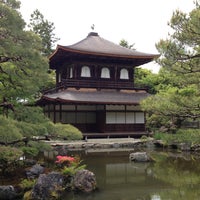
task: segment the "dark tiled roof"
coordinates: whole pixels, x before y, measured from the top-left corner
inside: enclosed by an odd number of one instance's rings
[[[96,33],[94,32],[90,32],[87,37],[79,42],[69,46],[63,46],[59,45],[58,44],[57,49],[50,57],[50,59],[55,55],[58,50],[62,50],[68,52],[66,51],[72,52],[89,54],[107,56],[119,57],[136,58],[148,58],[152,59],[157,57],[159,55],[145,53],[130,49],[123,47],[107,40],[101,37]]]
[[[127,90],[123,90],[119,91],[115,90],[102,90],[98,91],[95,89],[82,89],[78,90],[72,89],[66,89],[68,90],[61,91],[56,93],[43,95],[44,96],[40,99],[43,101],[64,102],[78,103],[101,104],[122,104],[135,105],[140,104],[138,103],[149,95],[149,94],[144,91]]]
[[[116,55],[119,56],[144,57],[149,57],[156,56],[152,54],[148,54],[133,50],[123,47],[107,40],[99,36],[97,33],[92,32],[90,33],[89,33],[87,37],[79,42],[70,46],[66,46],[65,48],[82,51],[102,54]]]

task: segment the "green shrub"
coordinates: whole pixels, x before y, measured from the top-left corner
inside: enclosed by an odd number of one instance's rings
[[[22,191],[27,191],[32,189],[36,182],[36,180],[34,179],[24,179],[20,182],[19,186],[24,190]]]
[[[29,138],[33,137],[34,136],[42,136],[48,134],[48,132],[46,126],[43,124],[37,123],[39,124],[34,124],[21,121],[15,121],[16,128],[17,126],[23,136]]]
[[[154,138],[158,140],[161,140],[167,144],[174,143],[174,142],[183,143],[199,144],[200,142],[200,130],[198,129],[181,129],[177,130],[176,134],[172,134],[162,133],[157,132],[154,134]]]
[[[15,169],[18,165],[20,161],[20,158],[23,154],[23,152],[19,149],[13,147],[5,146],[0,146],[0,167],[1,165],[0,170],[1,168],[2,173],[9,172],[15,170]]]
[[[23,138],[21,132],[20,134],[20,130],[15,126],[15,121],[10,118],[6,118],[2,116],[0,116],[0,142],[7,144],[11,143],[15,141],[21,140]]]
[[[16,110],[14,118],[18,121],[23,121],[29,123],[35,124],[39,124],[47,122],[49,119],[44,116],[43,111],[41,107],[31,106],[19,106],[19,104],[17,108],[16,106]]]
[[[178,133],[176,134],[179,139],[180,137],[179,141],[180,140],[183,142],[188,142],[192,144],[199,144],[200,142],[200,129],[180,129],[176,132]]]
[[[78,129],[71,125],[67,124],[60,124],[62,123],[55,124],[48,119],[48,118],[44,116],[42,109],[40,107],[21,106],[18,105],[18,107],[16,107],[16,111],[14,116],[12,117],[16,119],[11,121],[15,122],[13,123],[16,128],[12,128],[12,130],[16,130],[20,134],[28,139],[34,136],[44,136],[49,135],[61,138],[61,139],[72,140],[77,140],[82,139],[82,135],[80,131]],[[8,135],[6,131],[5,131],[7,136]],[[3,128],[7,129],[6,127]]]
[[[61,170],[62,174],[66,176],[71,176],[76,175],[74,174],[78,171],[86,168],[86,165],[81,165],[81,162],[80,157],[76,156],[77,157],[66,156],[62,156],[58,155],[57,158],[56,162]]]
[[[151,131],[155,131],[159,129],[160,127],[164,126],[168,126],[168,125],[170,122],[170,118],[168,117],[163,117],[163,116],[161,117],[157,115],[153,114],[149,116],[147,116],[146,123],[146,128]]]
[[[38,149],[39,152],[49,151],[52,150],[52,149],[51,145],[48,144],[44,142],[40,141],[41,142],[35,141],[30,141],[29,144],[30,146],[35,148]]]
[[[29,147],[25,146],[24,146],[20,149],[25,153],[23,154],[27,157],[35,157],[39,154],[39,150],[37,148],[28,146]]]
[[[75,175],[78,171],[86,168],[86,165],[76,166],[77,165],[73,165],[68,167],[66,166],[64,166],[62,170],[61,169],[62,174],[67,176],[71,176]]]
[[[56,132],[56,128],[54,123],[53,122],[49,120],[49,121],[46,122],[42,124],[47,130],[48,134],[54,134]]]
[[[54,135],[61,138],[61,139],[72,140],[77,140],[82,139],[82,133],[75,127],[69,124],[62,124],[58,123],[56,124],[55,125],[55,130]]]
[[[21,148],[24,153],[25,156],[29,157],[32,156],[30,157],[35,157],[41,152],[48,151],[52,150],[51,144],[50,146],[49,144],[42,142],[31,141],[27,144],[29,145],[26,147],[25,146]]]
[[[35,131],[34,132],[34,127],[29,123],[21,121],[15,121],[15,124],[18,129],[19,129],[21,134],[25,137],[29,138],[33,136]]]
[[[43,136],[48,134],[48,127],[47,123],[41,124],[42,123],[34,124],[21,121],[19,122],[20,121],[15,121],[16,127],[18,127],[19,128],[21,133],[24,137],[28,137],[29,138],[33,136]]]
[[[34,132],[33,136],[43,136],[48,134],[47,128],[43,125],[45,124],[41,124],[37,123],[39,124],[33,124],[31,125],[34,130]]]

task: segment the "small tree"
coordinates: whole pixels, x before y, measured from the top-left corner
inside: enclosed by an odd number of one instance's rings
[[[56,42],[60,39],[56,37],[55,36],[54,32],[55,28],[54,23],[50,22],[44,18],[43,14],[37,9],[31,14],[31,17],[29,26],[31,30],[32,31],[40,36],[42,40],[42,46],[43,46],[42,50],[43,54],[47,56],[51,54],[53,50],[52,49],[55,43]]]
[[[128,41],[127,41],[124,39],[120,40],[120,41],[119,45],[126,48],[130,49],[135,50],[134,45],[136,44],[132,43],[134,44],[129,44]]]

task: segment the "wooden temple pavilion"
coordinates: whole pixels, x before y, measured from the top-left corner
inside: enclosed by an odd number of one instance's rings
[[[90,32],[87,37],[79,42],[69,46],[64,46],[58,45],[55,51],[49,58],[50,68],[56,71],[56,87],[44,93],[38,103],[44,108],[44,113],[55,123],[59,122],[73,125],[82,131],[84,136],[100,137],[101,136],[130,136],[139,133],[145,134],[145,114],[140,107],[140,101],[149,95],[145,89],[139,89],[134,87],[134,71],[135,67],[139,66],[152,61],[158,55],[144,53],[129,49],[113,43],[101,37],[95,32]]]

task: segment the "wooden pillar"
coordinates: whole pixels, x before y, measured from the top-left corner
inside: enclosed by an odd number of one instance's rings
[[[53,122],[56,123],[56,115],[55,108],[55,104],[53,104]]]
[[[114,79],[114,81],[117,81],[118,77],[118,70],[117,66],[115,66]]]
[[[60,102],[59,107],[59,120],[62,124],[62,104]]]

